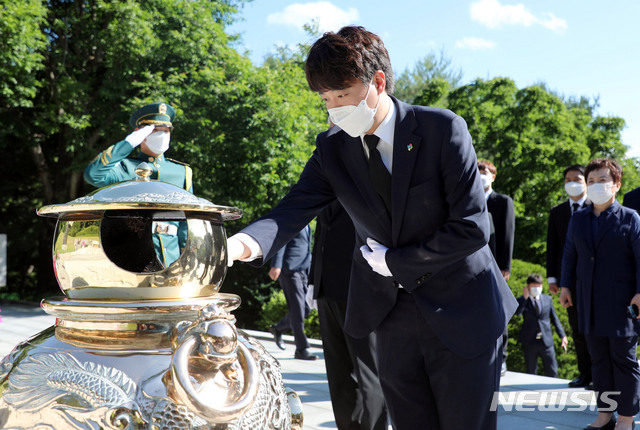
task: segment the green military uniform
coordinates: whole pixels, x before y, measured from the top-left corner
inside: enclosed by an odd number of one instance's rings
[[[135,169],[141,162],[146,162],[151,166],[153,171],[151,178],[172,184],[193,192],[192,181],[192,170],[188,165],[167,158],[162,154],[156,157],[143,153],[139,147],[134,148],[127,140],[122,140],[103,151],[87,166],[84,172],[84,178],[87,182],[96,187],[101,187],[136,178]],[[159,258],[166,268],[178,259],[186,243],[187,235],[187,227],[186,222],[168,222],[154,222],[153,243]],[[163,103],[153,103],[138,110],[131,116],[130,123],[134,129],[148,124],[171,127],[175,112],[171,106]]]

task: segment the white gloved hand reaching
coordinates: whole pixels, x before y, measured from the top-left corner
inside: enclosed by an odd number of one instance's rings
[[[153,131],[155,127],[154,125],[148,125],[135,131],[128,135],[125,139],[134,149],[141,144]]]
[[[227,239],[227,266],[230,267],[233,265],[234,260],[240,259],[243,255],[245,249],[245,245],[239,240],[232,237]]]
[[[360,249],[363,256],[375,272],[386,277],[391,277],[392,275],[387,265],[385,257],[388,248],[371,238],[367,238],[367,245],[363,245]]]

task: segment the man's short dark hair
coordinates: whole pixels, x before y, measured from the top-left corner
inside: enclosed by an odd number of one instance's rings
[[[484,171],[487,170],[491,173],[495,175],[497,175],[497,170],[494,164],[491,162],[487,160],[478,160],[477,162],[477,166],[480,171]]]
[[[563,173],[563,178],[566,177],[567,173],[571,171],[577,171],[584,176],[585,170],[585,166],[584,166],[580,164],[575,164],[566,168]]]
[[[608,158],[601,158],[599,159],[595,159],[589,162],[585,169],[585,180],[587,180],[589,174],[593,171],[598,170],[602,168],[607,168],[612,176],[614,184],[622,181],[623,171],[622,167],[616,160]]]
[[[340,29],[337,33],[328,32],[315,42],[310,49],[305,65],[305,71],[310,90],[317,92],[323,92],[333,90],[340,90],[352,85],[355,79],[359,80],[366,85],[370,83],[375,73],[379,70],[385,73],[387,94],[392,94],[394,89],[394,76],[388,53],[380,37],[366,30],[360,26],[347,26]]]
[[[527,285],[535,283],[537,284],[541,284],[543,283],[543,279],[541,275],[534,273],[533,273],[528,276],[527,281],[526,280]]]

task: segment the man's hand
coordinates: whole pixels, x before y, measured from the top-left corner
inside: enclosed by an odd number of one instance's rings
[[[640,310],[640,293],[633,296],[631,301],[630,304],[631,305],[635,304]],[[640,319],[640,314],[639,316],[635,318],[638,319]]]
[[[386,277],[391,277],[392,274],[387,266],[385,256],[388,248],[371,238],[367,238],[367,245],[363,245],[360,249],[363,256],[375,272]]]
[[[559,291],[559,287],[558,289],[557,283],[553,282],[555,283],[549,283],[549,292],[552,294],[557,294]]]
[[[135,148],[141,144],[153,131],[155,127],[154,125],[148,125],[133,132],[126,137],[125,140],[130,143],[133,148]]]
[[[237,239],[232,237],[227,239],[227,263],[228,267],[232,266],[234,260],[240,260],[248,258],[251,254],[250,250],[244,243]]]
[[[281,269],[279,268],[272,267],[269,272],[269,277],[270,277],[272,281],[276,281],[278,279],[281,272]]]
[[[525,300],[529,298],[530,294],[530,290],[528,286],[525,286],[523,289],[523,297]]]
[[[561,340],[561,346],[563,349],[565,354],[566,353],[567,353],[568,338],[565,335]]]
[[[502,275],[505,281],[508,281],[510,277],[510,272],[505,270],[501,270]]]
[[[561,290],[559,299],[562,306],[566,308],[573,306],[571,294],[570,290],[567,288],[562,287]]]

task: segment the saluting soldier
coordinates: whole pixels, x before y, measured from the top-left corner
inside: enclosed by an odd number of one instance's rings
[[[129,122],[134,130],[123,140],[102,151],[85,169],[84,177],[87,182],[96,187],[102,187],[119,182],[136,178],[135,169],[141,162],[146,162],[153,168],[151,178],[178,186],[192,193],[192,169],[186,164],[165,157],[164,153],[169,149],[171,132],[174,128],[172,122],[175,117],[175,109],[170,105],[159,101],[142,107],[131,115]],[[153,241],[159,259],[166,268],[178,259],[185,245],[187,237],[187,229],[186,222],[164,222],[154,221],[153,226]]]

